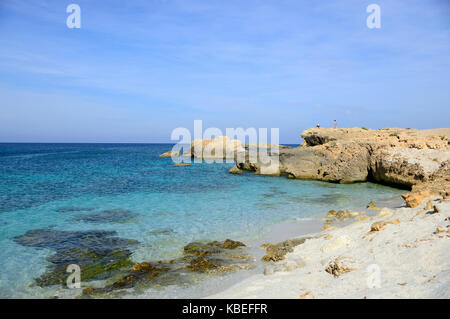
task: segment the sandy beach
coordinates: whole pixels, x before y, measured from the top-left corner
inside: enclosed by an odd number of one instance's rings
[[[363,218],[343,227],[331,227],[326,230],[310,235],[314,237],[295,247],[293,253],[288,253],[282,261],[268,263],[263,272],[248,278],[223,292],[208,298],[392,298],[448,298],[450,294],[450,252],[448,248],[449,238],[450,200],[444,200],[440,197],[434,197],[424,201],[422,205],[415,208],[400,207],[395,209],[385,208],[378,210],[376,215],[367,220]],[[368,216],[365,213],[357,216]]]

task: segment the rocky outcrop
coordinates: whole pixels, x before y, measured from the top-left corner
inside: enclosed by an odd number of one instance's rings
[[[182,154],[183,157],[188,157],[208,159],[234,159],[236,155],[240,152],[244,152],[245,150],[243,143],[238,140],[234,139],[230,139],[226,136],[221,136],[211,139],[198,139],[191,141],[189,149]],[[179,157],[181,153],[171,150],[160,155],[160,157]]]
[[[306,130],[300,135],[304,140],[301,146],[291,149],[279,149],[279,160],[278,175],[286,175],[290,178],[319,180],[340,183],[362,182],[370,180],[420,191],[424,188],[431,189],[435,193],[442,194],[450,190],[450,129],[423,130],[405,129],[385,129],[375,130],[360,128],[316,128]],[[250,150],[240,159],[236,157],[236,166],[240,169],[252,171],[259,175],[263,165],[259,159],[251,162],[252,154]]]
[[[241,174],[244,172],[240,169],[236,167],[238,166],[233,166],[229,171],[229,173],[234,174]]]
[[[161,157],[170,157],[174,156],[175,157],[179,156],[179,152],[169,151],[166,152],[159,155]]]
[[[242,143],[238,140],[233,139],[233,141],[226,136],[221,136],[213,139],[200,139],[192,141],[190,147],[191,152],[192,156],[197,158],[212,159],[223,159],[228,158],[233,159],[238,152],[244,152],[245,150]]]

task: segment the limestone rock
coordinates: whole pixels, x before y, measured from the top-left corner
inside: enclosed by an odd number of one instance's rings
[[[399,224],[399,220],[397,219],[393,219],[395,220],[387,221],[382,221],[374,223],[371,226],[371,230],[369,231],[374,232],[379,231],[387,225],[390,224]]]
[[[162,157],[173,157],[171,156],[175,157],[179,156],[179,152],[168,151],[164,153],[158,156]]]
[[[229,173],[234,174],[242,174],[243,172],[244,171],[240,169],[236,166],[233,166],[229,171]]]
[[[215,246],[227,249],[234,249],[238,247],[243,247],[247,246],[243,243],[239,241],[229,240],[231,239],[226,239],[226,240],[222,242],[216,241],[211,242],[210,244]]]
[[[382,208],[376,207],[376,205],[372,202],[370,202],[366,207],[367,209],[374,210],[379,210]]]
[[[270,246],[267,247],[266,251],[266,255],[262,257],[261,261],[267,262],[271,261],[276,262],[285,259],[285,255],[293,251],[295,246],[297,246],[304,243],[307,239],[311,238],[309,237],[303,237],[301,238],[290,239],[274,245]]]
[[[343,274],[352,271],[356,269],[357,268],[350,267],[353,262],[352,260],[348,258],[339,257],[329,262],[325,269],[325,271],[337,278],[338,277]]]
[[[191,153],[193,157],[208,159],[225,159],[227,158],[234,159],[237,153],[246,151],[245,150],[242,143],[238,140],[231,140],[226,136],[221,136],[216,138],[210,139],[200,139],[192,141],[190,147]]]
[[[430,196],[431,196],[430,192],[426,190],[423,191],[406,193],[401,195],[404,200],[405,200],[406,204],[407,207],[414,208],[420,205],[424,199]]]
[[[305,130],[301,135],[305,142],[297,148],[279,150],[279,172],[273,175],[286,175],[290,178],[319,180],[340,183],[348,183],[365,181],[369,179],[382,183],[409,188],[419,191],[426,189],[434,193],[440,193],[443,197],[450,188],[450,129],[423,130],[403,129],[394,129],[370,130],[359,128],[316,128]],[[255,152],[245,150],[245,155],[235,159],[238,168],[261,174],[263,165],[260,160],[254,158]]]

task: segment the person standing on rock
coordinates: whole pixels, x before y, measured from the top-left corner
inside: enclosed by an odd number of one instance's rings
[[[334,128],[337,128],[337,122],[338,121],[334,120]]]
[[[318,125],[315,127],[320,128],[320,124],[316,124]]]

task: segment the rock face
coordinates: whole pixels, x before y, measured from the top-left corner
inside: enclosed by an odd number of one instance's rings
[[[245,150],[243,144],[238,140],[232,140],[225,136],[221,136],[213,139],[198,139],[191,142],[190,148],[192,156],[197,158],[212,159],[221,159],[228,158],[233,159],[238,152],[244,152]]]
[[[340,183],[346,183],[361,182],[370,180],[420,191],[425,188],[430,189],[434,193],[444,193],[450,190],[450,129],[423,130],[405,129],[385,129],[375,130],[359,128],[316,128],[305,130],[301,135],[305,142],[297,148],[279,150],[279,175],[286,175],[290,178],[319,180]],[[247,152],[243,159],[236,158],[236,166],[240,169],[252,171],[259,175],[262,165],[259,160],[253,162],[249,160],[251,152]]]

